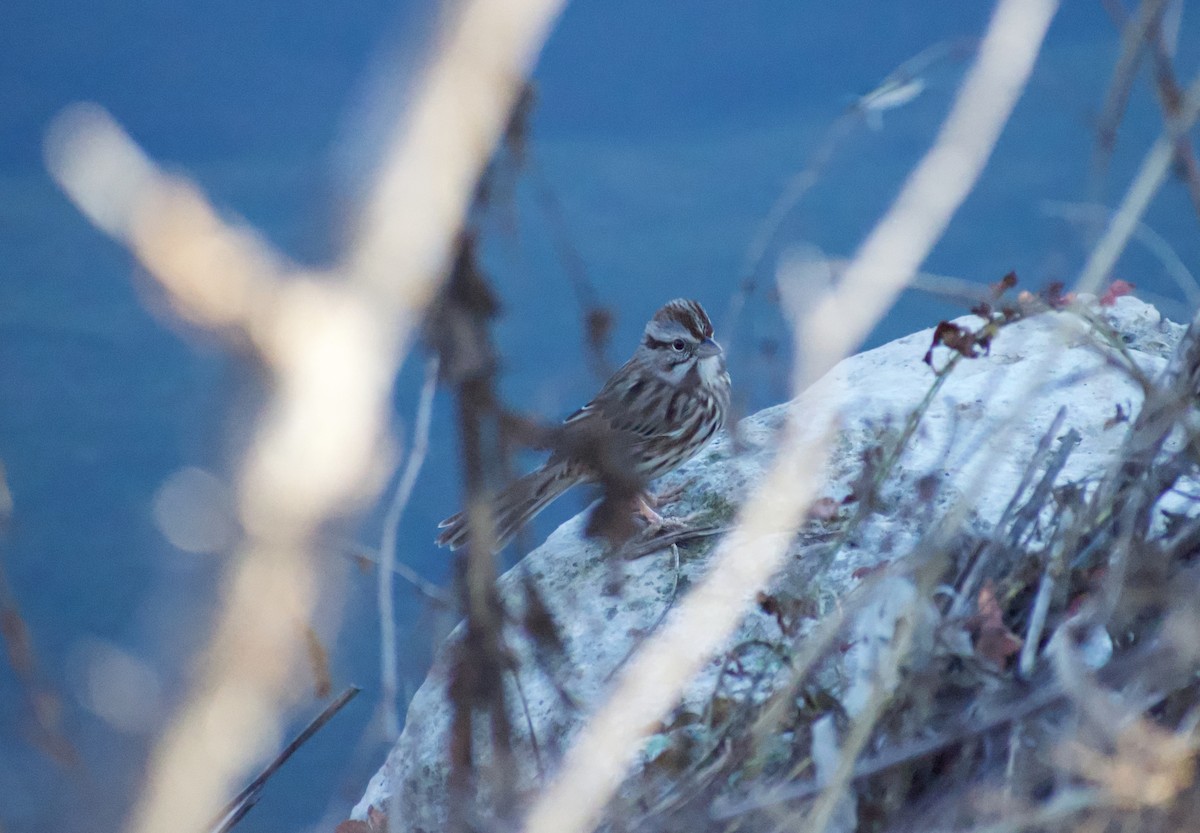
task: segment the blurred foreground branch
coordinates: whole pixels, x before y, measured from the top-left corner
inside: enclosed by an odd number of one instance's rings
[[[68,109],[51,128],[46,150],[50,170],[64,191],[97,226],[125,245],[161,284],[181,317],[222,334],[235,346],[251,346],[268,373],[270,394],[236,478],[240,520],[245,531],[194,689],[154,755],[147,785],[129,826],[133,831],[199,830],[229,795],[237,779],[277,744],[287,709],[301,690],[294,677],[304,652],[299,632],[311,614],[318,590],[312,563],[322,525],[362,505],[380,489],[389,459],[387,429],[393,377],[417,334],[419,320],[444,276],[472,189],[505,124],[524,77],[562,3],[558,0],[453,3],[410,99],[412,103],[391,138],[353,247],[341,266],[326,274],[306,274],[292,268],[253,232],[225,224],[194,185],[160,171],[101,108],[85,104]]]

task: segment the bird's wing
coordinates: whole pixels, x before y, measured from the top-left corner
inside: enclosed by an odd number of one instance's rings
[[[564,430],[571,432],[595,432],[612,431],[636,443],[660,436],[663,423],[661,412],[666,405],[659,396],[645,396],[644,385],[653,383],[645,380],[628,385],[624,380],[628,379],[629,363],[616,372],[592,401],[568,417],[564,422]]]

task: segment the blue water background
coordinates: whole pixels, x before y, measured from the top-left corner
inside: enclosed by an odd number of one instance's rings
[[[94,100],[109,109],[153,158],[197,180],[221,209],[252,224],[295,261],[322,264],[335,256],[352,222],[354,198],[368,184],[373,132],[362,105],[382,89],[393,105],[403,90],[378,83],[382,67],[417,60],[433,7],[355,0],[333,3],[8,0],[0,22],[0,453],[15,500],[13,524],[0,544],[5,571],[30,632],[44,682],[63,697],[62,725],[83,759],[75,768],[53,763],[32,741],[27,691],[0,660],[0,829],[116,831],[138,791],[155,735],[188,683],[192,653],[202,645],[219,584],[221,559],[173,550],[154,525],[150,506],[163,480],[184,465],[202,466],[225,477],[251,417],[257,379],[213,339],[173,320],[128,255],[83,220],[45,175],[40,146],[49,119],[71,101]],[[569,6],[538,64],[532,155],[563,208],[568,233],[604,303],[617,315],[610,360],[624,360],[650,312],[679,294],[702,299],[721,328],[754,230],[791,175],[804,166],[853,96],[870,90],[898,64],[937,41],[982,33],[991,4],[958,0],[879,2],[582,0]],[[1030,288],[1073,277],[1086,251],[1079,229],[1041,214],[1041,200],[1086,200],[1094,124],[1119,43],[1099,4],[1072,1],[1058,14],[1031,84],[981,181],[925,265],[932,271],[989,283],[1013,269]],[[378,722],[378,635],[374,578],[333,553],[323,564],[330,593],[314,626],[331,654],[335,687],[357,682],[365,692],[278,774],[241,831],[330,830],[354,802],[386,751]],[[550,419],[581,405],[598,384],[584,363],[577,302],[527,182],[521,183],[508,218],[493,222],[483,253],[504,309],[494,334],[505,358],[501,383],[511,402]],[[926,93],[885,117],[882,132],[859,127],[843,142],[825,175],[786,224],[770,259],[788,245],[807,241],[838,257],[852,253],[929,144],[961,76],[963,64],[950,61],[930,72]],[[435,583],[448,580],[449,558],[431,544],[436,521],[456,508],[461,494],[450,400],[439,395],[430,455],[400,533],[402,559]],[[750,411],[786,397],[784,360],[763,353],[763,342],[787,343],[780,313],[762,291],[752,298],[736,334],[724,333],[742,406]],[[152,669],[163,686],[159,706],[139,731],[116,727],[89,708],[88,673],[95,653],[115,647]],[[401,582],[396,591],[404,685],[416,688],[445,625]],[[1113,204],[1162,123],[1144,77],[1122,128],[1104,198]],[[1200,251],[1197,219],[1180,184],[1170,182],[1145,220],[1194,268]],[[961,306],[910,291],[870,338],[871,346],[962,311]],[[1158,260],[1135,246],[1117,271],[1178,316],[1187,310]],[[402,370],[394,399],[397,431],[410,427],[423,366],[417,356]],[[1200,28],[1194,15],[1184,18],[1179,61],[1184,77],[1196,67]],[[536,525],[535,540],[579,508],[582,497],[552,508]],[[361,542],[378,542],[379,510],[354,527]],[[307,695],[296,725],[322,705]]]

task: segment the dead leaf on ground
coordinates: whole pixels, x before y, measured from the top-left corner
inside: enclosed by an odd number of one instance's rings
[[[1136,285],[1125,280],[1117,279],[1111,282],[1106,290],[1099,300],[1100,306],[1113,306],[1118,298],[1132,294],[1136,287]]]
[[[988,582],[980,590],[977,602],[977,613],[967,621],[967,626],[974,636],[975,651],[977,656],[1002,670],[1007,666],[1009,659],[1019,652],[1023,644],[1022,639],[1010,630],[1004,622],[1002,612],[992,584]]]
[[[368,817],[367,821],[355,820],[346,820],[338,824],[333,833],[386,833],[389,828],[387,815],[371,805],[368,810]]]
[[[837,519],[839,508],[839,502],[833,498],[829,497],[824,497],[817,500],[809,507],[807,515],[810,520],[823,521],[831,521]]]

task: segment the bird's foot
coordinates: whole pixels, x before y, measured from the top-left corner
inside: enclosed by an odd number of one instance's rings
[[[688,528],[694,520],[704,513],[691,513],[685,516],[675,516],[665,517],[657,512],[651,505],[652,501],[656,503],[661,500],[661,494],[656,498],[647,495],[639,497],[637,505],[637,514],[646,521],[646,525],[641,534],[642,539],[653,539],[665,534],[674,533]]]
[[[646,521],[648,526],[651,527],[664,524],[665,520],[655,509],[657,501],[654,497],[647,493],[638,496],[636,500],[635,510],[637,515]]]
[[[642,537],[646,539],[652,539],[687,529],[692,516],[683,517],[659,517],[658,521],[649,523],[642,533]]]

